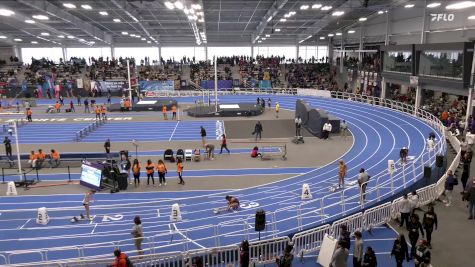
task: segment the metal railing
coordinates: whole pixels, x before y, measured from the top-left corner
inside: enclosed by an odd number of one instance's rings
[[[362,102],[369,105],[377,105],[407,113],[420,118],[442,132],[442,137],[432,151],[428,151],[415,158],[412,164],[407,164],[403,171],[389,177],[385,171],[375,175],[371,181],[377,185],[366,191],[367,195],[376,193],[378,197],[365,204],[365,202],[347,209],[345,204],[352,200],[360,200],[359,188],[350,188],[308,201],[298,206],[287,207],[276,210],[271,214],[272,238],[262,241],[250,240],[250,252],[251,260],[258,264],[264,264],[274,262],[276,256],[282,255],[287,244],[294,244],[293,254],[298,255],[313,252],[319,249],[325,234],[339,235],[341,225],[346,225],[351,233],[357,230],[367,230],[386,223],[399,214],[399,204],[401,197],[389,202],[382,203],[363,212],[357,212],[366,205],[375,204],[380,201],[382,197],[389,197],[394,194],[396,190],[405,188],[407,182],[417,181],[417,177],[422,175],[425,164],[432,165],[435,161],[436,154],[443,151],[446,147],[445,136],[458,153],[448,168],[455,171],[460,161],[460,144],[457,138],[446,134],[445,129],[441,122],[431,114],[408,105],[390,100],[382,100],[378,98],[367,97],[346,93],[332,92],[332,97]],[[167,234],[156,235],[151,238],[147,255],[129,257],[136,266],[159,265],[174,267],[175,266],[190,266],[193,257],[201,256],[209,263],[224,263],[235,266],[239,266],[238,245],[222,247],[219,240],[220,228],[217,224],[186,229],[186,233],[206,229],[214,229],[216,235],[199,239],[194,239],[194,243],[208,239],[214,239],[215,247],[198,250],[188,250],[186,245],[189,241],[185,232],[183,240],[176,243],[163,246],[159,246],[152,243]],[[97,266],[100,260],[109,263],[113,261],[109,256],[103,255],[90,259],[84,255],[85,245],[79,248],[71,246],[71,249],[78,249],[79,258],[74,260],[54,261],[57,266]],[[420,204],[425,205],[437,199],[443,192],[446,175],[444,174],[436,183],[417,190]],[[303,219],[319,210],[323,215],[325,210],[335,206],[341,206],[342,211],[330,218],[337,219],[332,225],[326,224],[320,225],[330,219],[323,217],[319,220],[312,220],[313,224],[304,224]],[[297,232],[291,240],[288,236],[275,237],[279,223],[288,220],[296,220],[296,227],[281,232]],[[182,243],[186,252],[154,253],[157,247],[164,248],[168,246],[176,247]],[[110,245],[110,247],[129,246],[134,240],[127,240],[108,244],[96,244],[96,246]],[[340,196],[340,201],[326,206],[324,201],[330,197]],[[10,258],[17,254],[25,253],[20,251],[6,252],[7,263],[11,263]],[[47,258],[47,250],[39,250],[42,258]],[[279,213],[285,215],[283,220],[276,220]],[[38,266],[40,265],[19,264],[10,266]],[[305,205],[312,205],[311,211],[306,211]],[[305,227],[315,227],[302,232]],[[342,218],[340,217],[348,213],[352,215]],[[386,192],[382,191],[386,187],[391,188]],[[88,248],[95,247],[87,244]],[[39,251],[30,251],[31,254]],[[292,211],[293,215],[287,216]],[[356,194],[350,193],[356,190]],[[61,248],[50,248],[50,250]]]
[[[107,119],[105,118],[103,119],[101,119],[97,120],[90,124],[86,126],[82,129],[76,132],[75,135],[75,141],[79,142],[82,138],[86,137],[89,133],[91,133],[101,126],[102,125],[106,123]]]

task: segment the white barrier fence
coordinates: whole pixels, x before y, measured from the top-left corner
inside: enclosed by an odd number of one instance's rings
[[[382,203],[363,212],[358,212],[336,221],[332,225],[328,224],[294,234],[292,239],[286,236],[260,241],[250,241],[250,259],[257,265],[275,262],[275,257],[282,255],[287,244],[294,244],[293,254],[301,255],[319,250],[324,234],[329,233],[335,236],[339,235],[341,225],[346,225],[351,233],[357,230],[367,230],[386,223],[399,215],[399,204],[401,197],[390,202]],[[239,266],[239,247],[235,245],[221,247],[217,240],[215,248],[211,248],[182,252],[154,253],[155,247],[146,255],[129,257],[136,266],[147,266],[151,265],[169,267],[191,266],[194,258],[199,257],[208,265],[229,266],[227,265]],[[417,179],[417,174],[422,174],[424,164],[432,165],[437,153],[444,151],[445,145],[445,129],[438,119],[429,113],[415,108],[406,104],[393,101],[344,93],[332,92],[333,97],[366,103],[372,105],[379,105],[417,116],[444,133],[443,140],[437,142],[432,152],[427,152],[414,160],[421,163],[418,167],[414,164],[405,171],[413,174],[414,183]],[[39,253],[42,259],[47,259],[47,254],[44,250],[26,252],[22,251],[10,252],[0,256],[0,260],[4,259],[9,266],[100,266],[104,264],[109,264],[113,261],[110,257],[92,258],[86,258],[80,248],[78,260],[45,262],[30,264],[11,264],[12,258],[25,253]],[[419,189],[420,205],[427,205],[442,195],[446,177],[445,173],[436,183]],[[376,186],[371,190],[378,193],[378,202],[380,198],[380,187],[391,185],[391,192],[383,195],[387,197],[393,194],[395,190],[405,188],[407,178],[405,173],[401,172],[390,179],[380,183],[379,179],[387,174],[380,174],[376,181]],[[460,162],[460,146],[459,139],[448,134],[447,138],[452,146],[456,149],[457,154],[448,169],[455,170]],[[345,214],[345,212],[353,212],[354,208],[345,210],[344,201],[349,199],[345,195],[345,190],[329,195],[341,194],[341,202],[329,206],[342,204],[342,211],[339,215]],[[328,206],[324,206],[324,198],[309,201],[305,203],[314,205],[321,204],[319,208],[323,211]],[[300,212],[294,216],[299,222],[306,213]],[[398,187],[394,187],[393,183],[403,179],[404,182]],[[275,220],[277,211],[272,216],[272,225],[276,224]],[[304,225],[300,223],[297,229],[301,229]],[[359,199],[358,195],[351,197]]]

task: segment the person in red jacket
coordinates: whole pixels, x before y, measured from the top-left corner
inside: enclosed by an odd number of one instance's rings
[[[114,252],[115,259],[113,263],[110,265],[108,266],[113,267],[128,267],[127,261],[128,261],[127,255],[124,253],[122,253],[120,249],[115,249]]]

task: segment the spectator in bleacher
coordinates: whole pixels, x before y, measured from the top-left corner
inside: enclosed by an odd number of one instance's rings
[[[353,267],[360,267],[362,263],[363,255],[363,244],[362,235],[360,231],[355,231],[354,235],[355,237],[354,245],[353,260]]]
[[[342,241],[338,241],[336,250],[334,252],[332,256],[331,261],[329,266],[332,267],[347,267],[347,260],[349,255],[349,251],[348,250],[344,245]]]
[[[414,258],[415,267],[429,266],[431,259],[431,253],[428,247],[428,242],[425,240],[420,240],[416,246],[415,244],[415,260]]]
[[[421,234],[423,238],[424,236],[424,232],[418,215],[416,214],[412,214],[410,221],[407,228],[409,233],[408,235],[411,246],[411,251],[410,255],[412,260],[415,256],[416,250],[416,245],[419,238],[419,231]]]
[[[35,168],[41,168],[43,163],[44,162],[46,158],[46,154],[41,150],[43,149],[39,149],[37,153],[35,153]]]
[[[405,221],[407,228],[409,225],[409,219],[411,211],[411,206],[406,193],[403,197],[403,198],[399,203],[400,217],[400,223],[399,227],[403,227]]]
[[[424,213],[423,220],[423,228],[425,229],[427,240],[427,244],[429,248],[432,248],[431,243],[432,232],[435,230],[433,229],[437,230],[438,224],[437,215],[434,210],[434,206],[428,206],[428,211]]]
[[[57,167],[59,166],[60,162],[60,156],[59,152],[53,149],[52,149],[50,154],[49,165],[50,163],[50,168]]]
[[[11,140],[7,137],[9,136],[5,136],[5,138],[3,142],[4,143],[6,156],[10,159],[11,159],[12,155],[12,151]]]
[[[362,265],[360,266],[369,267],[376,267],[377,265],[377,260],[376,255],[374,251],[371,246],[368,246],[363,258]]]
[[[403,267],[403,263],[406,258],[409,263],[410,258],[409,257],[408,247],[407,243],[403,234],[400,234],[394,242],[393,247],[391,252],[391,256],[394,256],[396,261],[396,267]]]

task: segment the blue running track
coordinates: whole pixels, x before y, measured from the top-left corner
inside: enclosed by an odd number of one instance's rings
[[[266,231],[261,233],[262,238],[285,235],[326,223],[341,217],[342,205],[331,205],[341,198],[325,198],[324,208],[314,201],[306,202],[300,200],[302,184],[309,183],[314,200],[328,195],[328,187],[336,183],[338,164],[334,162],[288,179],[260,186],[238,190],[98,194],[91,210],[95,217],[92,222],[69,223],[69,218],[83,212],[82,195],[69,195],[0,197],[0,253],[9,254],[5,251],[36,249],[47,249],[49,259],[77,257],[79,246],[85,256],[110,255],[112,245],[120,245],[124,251],[135,251],[130,234],[134,216],[141,215],[145,234],[144,249],[154,248],[154,252],[177,251],[237,243],[244,238],[252,240],[257,238],[253,225],[255,210],[260,207],[270,213],[275,211],[274,232],[268,215],[269,224]],[[273,103],[279,101],[283,109],[294,109],[296,99],[304,98],[314,106],[326,110],[347,121],[355,139],[352,148],[342,157],[348,165],[348,180],[354,180],[360,168],[365,168],[374,178],[387,173],[387,159],[399,159],[399,149],[404,146],[409,147],[411,157],[421,155],[426,149],[425,139],[429,132],[439,133],[424,122],[404,113],[354,102],[332,99],[286,96],[272,96]],[[223,207],[227,193],[240,198],[242,208],[236,212],[213,215],[212,208]],[[43,227],[35,223],[37,207],[47,207],[52,221]],[[221,103],[254,102],[257,96],[228,96],[219,98]],[[172,224],[169,219],[171,206],[174,202],[180,204],[183,220]],[[31,262],[40,260],[37,252],[12,256],[12,262]],[[346,201],[345,208],[347,215],[360,210],[357,202]],[[347,199],[358,194],[356,186],[345,191],[343,198]],[[390,186],[381,188],[382,200],[391,195]],[[368,194],[367,199],[369,206],[379,201],[374,194]],[[417,179],[422,179],[422,167],[420,162],[414,162],[419,168]],[[384,175],[379,182],[389,181],[389,175]],[[376,179],[372,179],[368,187],[375,187]],[[396,188],[403,186],[400,180],[395,182]],[[302,221],[297,220],[297,212],[301,213]],[[193,98],[179,99],[190,103]]]

